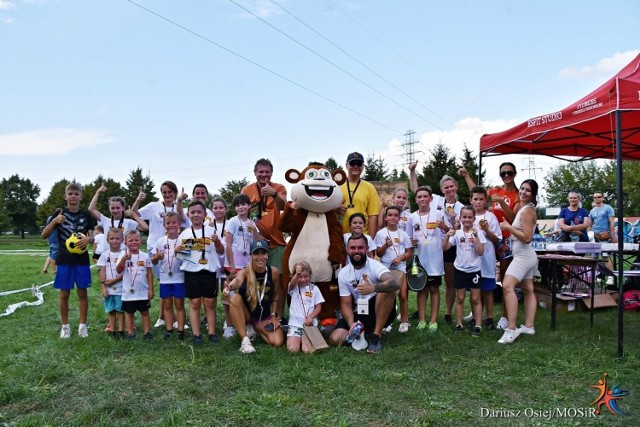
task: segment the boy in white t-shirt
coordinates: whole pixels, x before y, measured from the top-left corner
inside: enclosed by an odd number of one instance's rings
[[[99,272],[101,287],[101,291],[104,298],[103,302],[105,310],[109,315],[108,334],[114,338],[124,338],[124,313],[122,310],[122,284],[123,274],[117,272],[116,266],[120,257],[125,253],[120,249],[123,242],[123,236],[122,231],[118,228],[110,228],[107,233],[106,240],[109,246],[100,256],[97,262],[99,268]]]
[[[255,223],[248,217],[250,206],[250,198],[242,193],[234,197],[233,201],[233,205],[238,215],[231,218],[227,227],[225,239],[226,241],[226,266],[231,279],[235,277],[237,270],[241,270],[245,268],[248,263],[250,258],[249,251],[251,243],[258,238],[258,229]]]

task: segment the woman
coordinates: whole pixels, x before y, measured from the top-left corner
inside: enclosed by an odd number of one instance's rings
[[[562,209],[558,217],[558,222],[560,229],[566,233],[570,234],[572,241],[589,242],[588,230],[592,223],[587,210],[581,207],[581,195],[577,192],[571,191],[568,196],[569,206]]]
[[[268,256],[268,243],[262,239],[251,242],[250,249],[250,261],[245,269],[238,271],[236,277],[227,284],[223,291],[223,295],[229,296],[233,290],[234,294],[230,298],[230,315],[241,341],[240,352],[246,354],[255,352],[249,335],[255,334],[254,329],[269,346],[278,347],[284,345],[284,335],[277,314],[278,303],[282,297],[282,289],[280,285],[280,275],[278,269],[267,264]],[[246,328],[242,326],[250,325]]]
[[[534,273],[537,272],[538,260],[535,251],[529,244],[532,240],[537,220],[535,208],[537,203],[538,185],[535,180],[529,179],[524,181],[520,187],[519,198],[521,205],[511,225],[506,219],[500,223],[501,229],[510,232],[513,255],[513,258],[502,281],[504,304],[507,310],[508,324],[498,343],[503,344],[512,343],[520,334],[535,335],[534,322],[537,304],[534,292],[533,279]],[[525,323],[516,329],[518,302],[514,289],[518,284],[523,292],[524,298]]]

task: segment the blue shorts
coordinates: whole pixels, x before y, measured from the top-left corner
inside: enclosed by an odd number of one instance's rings
[[[59,245],[50,245],[49,250],[49,257],[53,260],[55,261],[57,258],[58,251],[59,249]]]
[[[493,291],[495,290],[497,286],[495,278],[481,278],[481,290],[484,291],[488,292]]]
[[[78,289],[88,289],[91,285],[91,274],[89,265],[77,265],[73,266],[65,265],[59,265],[58,264],[53,286],[55,289],[66,290],[70,290],[74,288],[74,282]]]
[[[106,313],[117,312],[122,312],[122,304],[121,295],[110,295],[105,298],[103,302],[104,308]]]
[[[160,284],[160,299],[170,298],[185,299],[185,287],[184,283],[176,283],[174,284]]]

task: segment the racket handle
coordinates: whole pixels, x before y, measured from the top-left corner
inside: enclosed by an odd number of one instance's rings
[[[411,273],[415,275],[419,274],[418,273],[418,268],[416,263],[414,262],[411,269]]]

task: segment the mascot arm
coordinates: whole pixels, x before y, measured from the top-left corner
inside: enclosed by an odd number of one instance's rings
[[[342,231],[342,226],[335,211],[331,211],[326,214],[326,216],[330,237],[330,244],[328,260],[333,264],[341,264],[344,258],[343,253],[344,239]]]
[[[294,209],[290,206],[292,202],[288,202],[285,206],[282,216],[280,218],[280,222],[279,227],[280,231],[290,233],[294,233],[299,232],[302,228],[305,222],[306,216],[307,211],[300,209]]]

